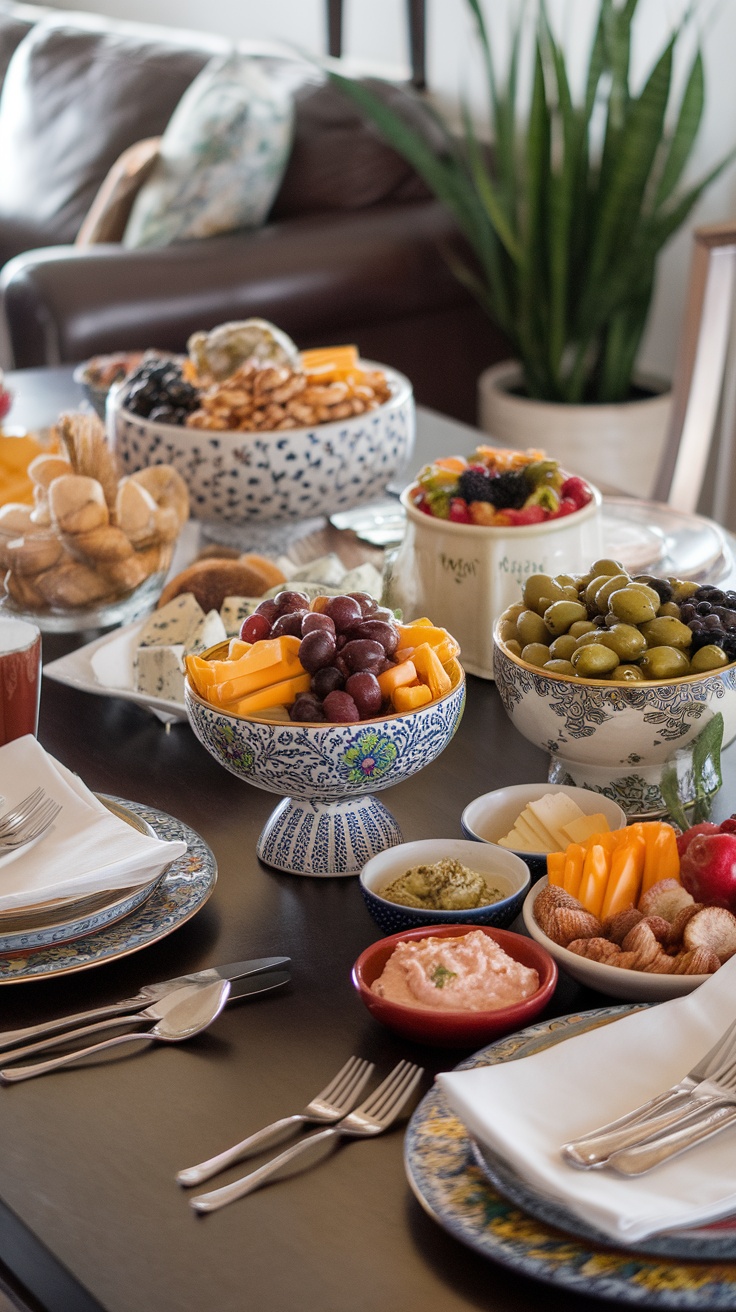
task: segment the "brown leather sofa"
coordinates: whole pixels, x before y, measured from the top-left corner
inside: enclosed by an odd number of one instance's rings
[[[160,134],[186,87],[210,58],[227,47],[218,38],[6,3],[0,16],[0,252],[2,297],[13,364],[18,368],[77,361],[101,352],[150,346],[181,351],[191,331],[253,314],[276,321],[304,347],[355,340],[364,356],[390,363],[411,376],[420,402],[468,421],[474,420],[476,374],[503,354],[504,344],[449,271],[441,249],[457,239],[451,221],[405,164],[332,88],[319,84],[313,71],[282,50],[256,48],[271,76],[289,79],[296,99],[295,142],[291,160],[267,224],[261,229],[154,249],[129,250],[118,244],[79,247],[72,244],[98,188],[120,152],[138,140]]]

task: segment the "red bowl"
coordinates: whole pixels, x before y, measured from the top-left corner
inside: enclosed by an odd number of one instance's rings
[[[406,931],[381,939],[366,949],[357,960],[352,970],[352,981],[368,1010],[374,1017],[408,1040],[445,1047],[480,1046],[513,1030],[524,1027],[534,1019],[550,999],[556,986],[558,975],[556,963],[547,951],[531,939],[515,933],[489,926],[461,924],[435,926]],[[374,993],[371,986],[380,975],[398,943],[407,940],[435,937],[459,937],[478,930],[491,938],[511,957],[538,972],[541,986],[534,994],[513,1005],[490,1011],[433,1011],[392,1002]]]

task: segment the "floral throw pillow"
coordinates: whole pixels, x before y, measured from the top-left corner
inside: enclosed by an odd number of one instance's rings
[[[177,242],[260,225],[268,213],[287,164],[292,138],[293,109],[290,91],[265,74],[257,59],[236,53],[210,61],[182,97],[162,137],[159,158],[150,177],[138,193],[122,239],[126,247],[162,246]]]

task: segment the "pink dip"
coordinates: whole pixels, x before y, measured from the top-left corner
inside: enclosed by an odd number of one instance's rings
[[[499,1009],[517,1003],[537,991],[540,983],[537,971],[514,960],[492,939],[477,929],[460,937],[430,937],[419,940],[407,940],[398,944],[380,975],[372,984],[372,991],[392,1002],[428,1010],[483,1011]]]

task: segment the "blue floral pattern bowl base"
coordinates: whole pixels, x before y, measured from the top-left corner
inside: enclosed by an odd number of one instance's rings
[[[257,854],[265,864],[294,874],[321,876],[356,875],[372,856],[403,841],[400,828],[386,806],[377,799],[367,796],[340,802],[298,801],[286,797],[274,811],[264,827],[257,844]]]
[[[296,875],[356,875],[372,855],[402,841],[401,831],[386,807],[366,796],[404,781],[432,762],[450,742],[460,722],[465,702],[465,681],[461,667],[455,662],[448,666],[454,685],[444,697],[415,711],[353,724],[304,724],[296,722],[270,722],[236,716],[207,703],[185,684],[185,704],[193,732],[205,748],[229,771],[255,787],[286,797],[267,822],[258,842],[258,854],[265,863]]]

